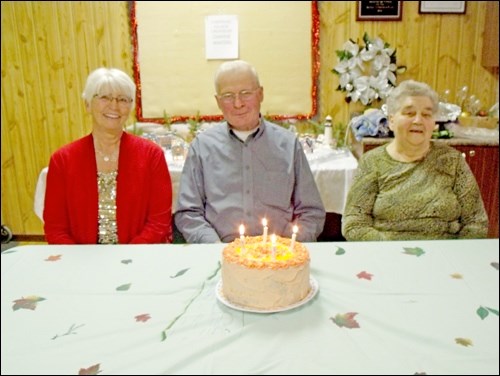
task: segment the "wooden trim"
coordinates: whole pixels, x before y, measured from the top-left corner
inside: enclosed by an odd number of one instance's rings
[[[484,67],[499,67],[499,51],[498,47],[499,43],[499,2],[488,1],[486,8],[485,25],[483,41],[482,58],[481,62]]]
[[[12,241],[37,242],[46,242],[45,237],[43,234],[17,234],[19,235],[14,234],[12,239],[10,240]]]

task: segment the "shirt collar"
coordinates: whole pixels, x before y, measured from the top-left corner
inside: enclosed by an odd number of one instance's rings
[[[256,138],[260,136],[264,130],[265,126],[265,122],[263,117],[261,115],[260,117],[260,121],[259,125],[254,131],[254,132],[249,135],[248,134],[247,140],[249,140],[253,138]],[[235,132],[230,126],[228,122],[226,120],[226,125],[229,135],[236,138],[237,139],[241,142],[246,142],[239,138]]]

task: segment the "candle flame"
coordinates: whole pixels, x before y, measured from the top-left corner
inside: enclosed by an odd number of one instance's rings
[[[262,219],[262,224],[263,226],[267,226],[267,219],[265,218]]]
[[[293,228],[293,232],[295,235],[298,231],[298,226],[294,225]]]
[[[240,235],[244,235],[245,231],[245,228],[243,224],[242,223],[239,227],[239,231]]]

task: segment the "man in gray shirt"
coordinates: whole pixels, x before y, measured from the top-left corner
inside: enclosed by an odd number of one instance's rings
[[[245,225],[245,236],[263,235],[262,219],[266,218],[269,228],[269,233],[291,238],[293,224],[298,226],[297,240],[304,242],[315,241],[323,229],[326,214],[315,182],[301,144],[293,133],[261,118],[260,107],[264,94],[255,68],[246,62],[239,60],[222,63],[215,75],[215,98],[225,120],[195,137],[191,144],[182,173],[175,216],[175,224],[188,243],[230,242],[240,235],[238,226]]]

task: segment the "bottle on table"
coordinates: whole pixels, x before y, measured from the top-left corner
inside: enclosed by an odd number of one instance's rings
[[[332,132],[333,134],[332,123],[332,119],[330,115],[327,115],[325,119],[324,128],[324,133],[323,144],[327,146],[331,146],[333,143],[333,137]]]

